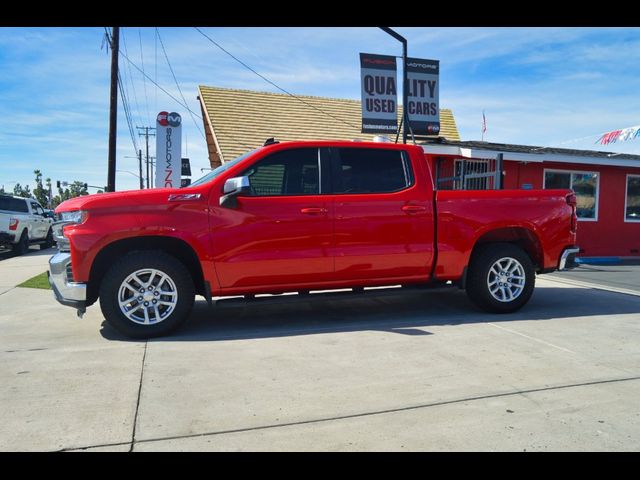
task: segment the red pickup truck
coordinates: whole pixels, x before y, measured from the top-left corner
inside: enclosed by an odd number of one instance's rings
[[[157,189],[85,196],[63,202],[55,211],[62,219],[54,225],[59,252],[50,259],[49,279],[58,302],[77,308],[80,315],[98,299],[106,321],[130,337],[145,338],[167,334],[183,324],[189,315],[196,294],[204,296],[210,304],[213,297],[394,285],[453,283],[465,289],[471,300],[484,310],[500,313],[516,311],[530,299],[537,274],[565,268],[576,254],[576,198],[570,190],[435,191],[430,167],[420,147],[385,143],[321,141],[270,143],[226,163],[182,189]]]

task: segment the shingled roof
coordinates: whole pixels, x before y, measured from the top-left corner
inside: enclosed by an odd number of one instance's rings
[[[286,94],[230,89],[217,87],[199,86],[199,98],[205,126],[210,163],[214,167],[263,144],[267,138],[274,137],[280,141],[307,140],[349,140],[353,139],[372,140],[374,135],[361,133],[361,102],[357,100],[341,99],[298,95],[294,97]],[[451,109],[440,109],[441,130],[439,134],[449,140],[459,141],[460,138]],[[402,106],[397,114],[402,115]]]

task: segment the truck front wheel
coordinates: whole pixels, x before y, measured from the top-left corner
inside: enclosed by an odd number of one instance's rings
[[[469,266],[466,283],[466,291],[471,301],[484,310],[493,313],[509,313],[517,310],[527,303],[533,292],[535,284],[535,272],[533,264],[527,253],[517,246],[509,243],[497,243],[480,246],[474,254]]]
[[[175,330],[187,320],[194,302],[194,287],[192,278],[186,267],[175,258],[160,251],[138,251],[130,253],[123,257],[110,268],[104,277],[99,292],[101,310],[107,321],[121,333],[134,338],[150,338],[165,335]]]

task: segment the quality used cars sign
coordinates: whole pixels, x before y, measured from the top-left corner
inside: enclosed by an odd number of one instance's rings
[[[411,58],[407,58],[407,64],[408,100],[407,98],[409,123],[415,135],[437,135],[440,131],[439,108],[439,61]]]
[[[395,57],[364,53],[360,53],[361,72],[362,110],[362,133],[395,133],[397,129],[397,70]]]

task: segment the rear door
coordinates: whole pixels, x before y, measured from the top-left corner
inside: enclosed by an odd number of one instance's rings
[[[337,280],[358,281],[417,279],[429,279],[433,259],[434,221],[431,189],[424,183],[417,183],[416,169],[423,167],[410,159],[406,152],[398,149],[345,147],[332,149],[332,176],[335,206],[335,267]]]
[[[331,280],[333,274],[332,239],[333,204],[324,179],[328,177],[328,164],[324,170],[319,148],[297,148],[277,151],[257,161],[240,175],[250,177],[251,195],[238,197],[237,208],[215,208],[216,214],[212,219],[213,246],[215,254],[215,266],[222,289],[240,289],[251,287],[270,290]]]

